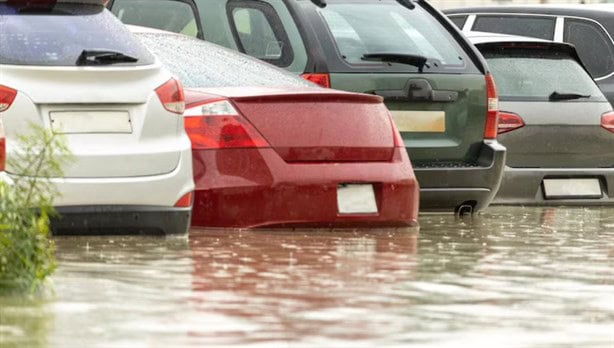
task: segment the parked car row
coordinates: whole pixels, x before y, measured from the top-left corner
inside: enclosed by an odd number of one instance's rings
[[[64,136],[78,160],[65,169],[65,178],[53,178],[63,195],[55,201],[62,218],[53,222],[54,233],[185,233],[189,225],[208,227],[416,227],[418,211],[470,213],[483,209],[493,201],[505,204],[604,204],[614,198],[614,163],[611,149],[614,115],[610,105],[588,73],[573,46],[545,40],[480,33],[465,36],[445,16],[424,1],[388,0],[146,0],[0,1],[0,169],[5,177],[21,175],[3,164],[3,156],[18,152],[16,139],[32,122]],[[103,8],[104,3],[118,19]]]

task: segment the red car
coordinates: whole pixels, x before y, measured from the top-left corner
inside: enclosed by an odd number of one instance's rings
[[[377,96],[323,89],[263,62],[213,44],[177,34],[142,28],[132,28],[145,45],[158,57],[167,68],[178,76],[185,87],[186,111],[184,115],[185,127],[192,141],[194,176],[196,187],[192,226],[249,228],[270,227],[417,227],[419,188],[403,142],[381,98]]]

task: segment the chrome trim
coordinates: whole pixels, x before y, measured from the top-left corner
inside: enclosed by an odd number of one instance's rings
[[[468,15],[467,19],[464,26],[463,27],[462,31],[465,32],[470,32],[475,22],[477,16],[475,15]]]
[[[562,43],[564,39],[564,29],[565,17],[560,16],[556,18],[554,38],[553,41]]]

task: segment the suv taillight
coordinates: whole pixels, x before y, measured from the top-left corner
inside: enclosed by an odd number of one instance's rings
[[[0,86],[0,112],[6,111],[10,107],[14,100],[17,94],[17,91],[8,87],[1,85]]]
[[[330,78],[329,74],[323,73],[306,73],[301,75],[302,78],[318,85],[325,88],[330,88]]]
[[[523,119],[518,115],[514,113],[500,111],[498,114],[498,134],[502,134],[521,128],[525,126]]]
[[[601,117],[601,126],[605,129],[609,131],[614,133],[614,111],[609,111],[611,112],[604,113]]]
[[[184,114],[184,122],[186,131],[192,143],[192,149],[211,149],[234,148],[256,148],[269,147],[268,142],[264,138],[234,107],[228,100],[220,99],[193,106],[187,109]]]
[[[162,85],[156,89],[156,92],[165,109],[170,112],[182,115],[185,110],[185,100],[183,88],[179,82],[173,78]]]
[[[498,116],[499,102],[495,82],[493,77],[489,72],[485,77],[486,84],[487,100],[487,111],[485,127],[484,132],[484,139],[496,139],[498,128],[497,124],[498,122]]]

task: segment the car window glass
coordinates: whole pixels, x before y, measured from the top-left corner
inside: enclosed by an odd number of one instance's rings
[[[580,57],[593,77],[602,77],[611,73],[614,71],[614,48],[611,40],[600,26],[593,22],[577,19],[565,19],[565,29],[564,40],[575,45]]]
[[[154,58],[127,29],[123,24],[103,7],[98,5],[73,4],[67,3],[54,5],[51,10],[31,11],[19,13],[14,6],[4,3],[0,3],[0,64],[58,66],[75,66],[78,58],[84,50],[106,50],[120,53],[139,59],[134,63],[122,63],[118,65],[145,65],[154,63]]]
[[[461,53],[462,50],[447,31],[433,17],[420,7],[409,10],[395,2],[373,4],[362,4],[358,6],[352,3],[331,3],[324,8],[319,10],[334,40],[340,55],[347,63],[357,65],[382,65],[382,62],[365,61],[364,54],[383,53],[417,55],[426,57],[435,62],[428,67],[437,70],[459,67],[464,67],[465,63]]]
[[[463,29],[464,26],[467,20],[468,16],[464,15],[462,16],[450,16],[449,18],[459,29]]]
[[[188,88],[265,86],[272,87],[311,87],[316,86],[293,74],[251,57],[229,49],[207,42],[181,35],[157,33],[139,33],[137,35],[145,45],[160,59],[167,69],[180,78],[183,85]]]
[[[241,43],[246,53],[257,58],[274,59],[280,59],[282,52],[283,42],[279,41],[274,34],[272,26],[264,14],[257,9],[247,8],[235,8],[232,14]]]
[[[556,21],[554,17],[522,16],[496,15],[477,15],[472,31],[477,31],[490,32],[504,34],[524,36],[538,38],[548,40],[553,40]]]
[[[240,51],[249,55],[263,60],[281,67],[287,67],[293,62],[294,54],[288,36],[280,19],[275,9],[270,4],[261,1],[247,0],[231,0],[228,4],[227,9],[231,27],[235,41]]]
[[[137,25],[159,29],[183,34],[195,37],[199,34],[194,10],[187,2],[164,0],[114,0],[112,8],[112,12],[123,22],[127,24]]]
[[[527,100],[546,101],[553,92],[564,94],[571,93],[591,96],[591,100],[605,100],[601,92],[586,70],[567,53],[547,49],[541,50],[519,50],[500,50],[483,52],[495,79],[498,92],[501,100]],[[583,102],[588,99],[579,99]]]

